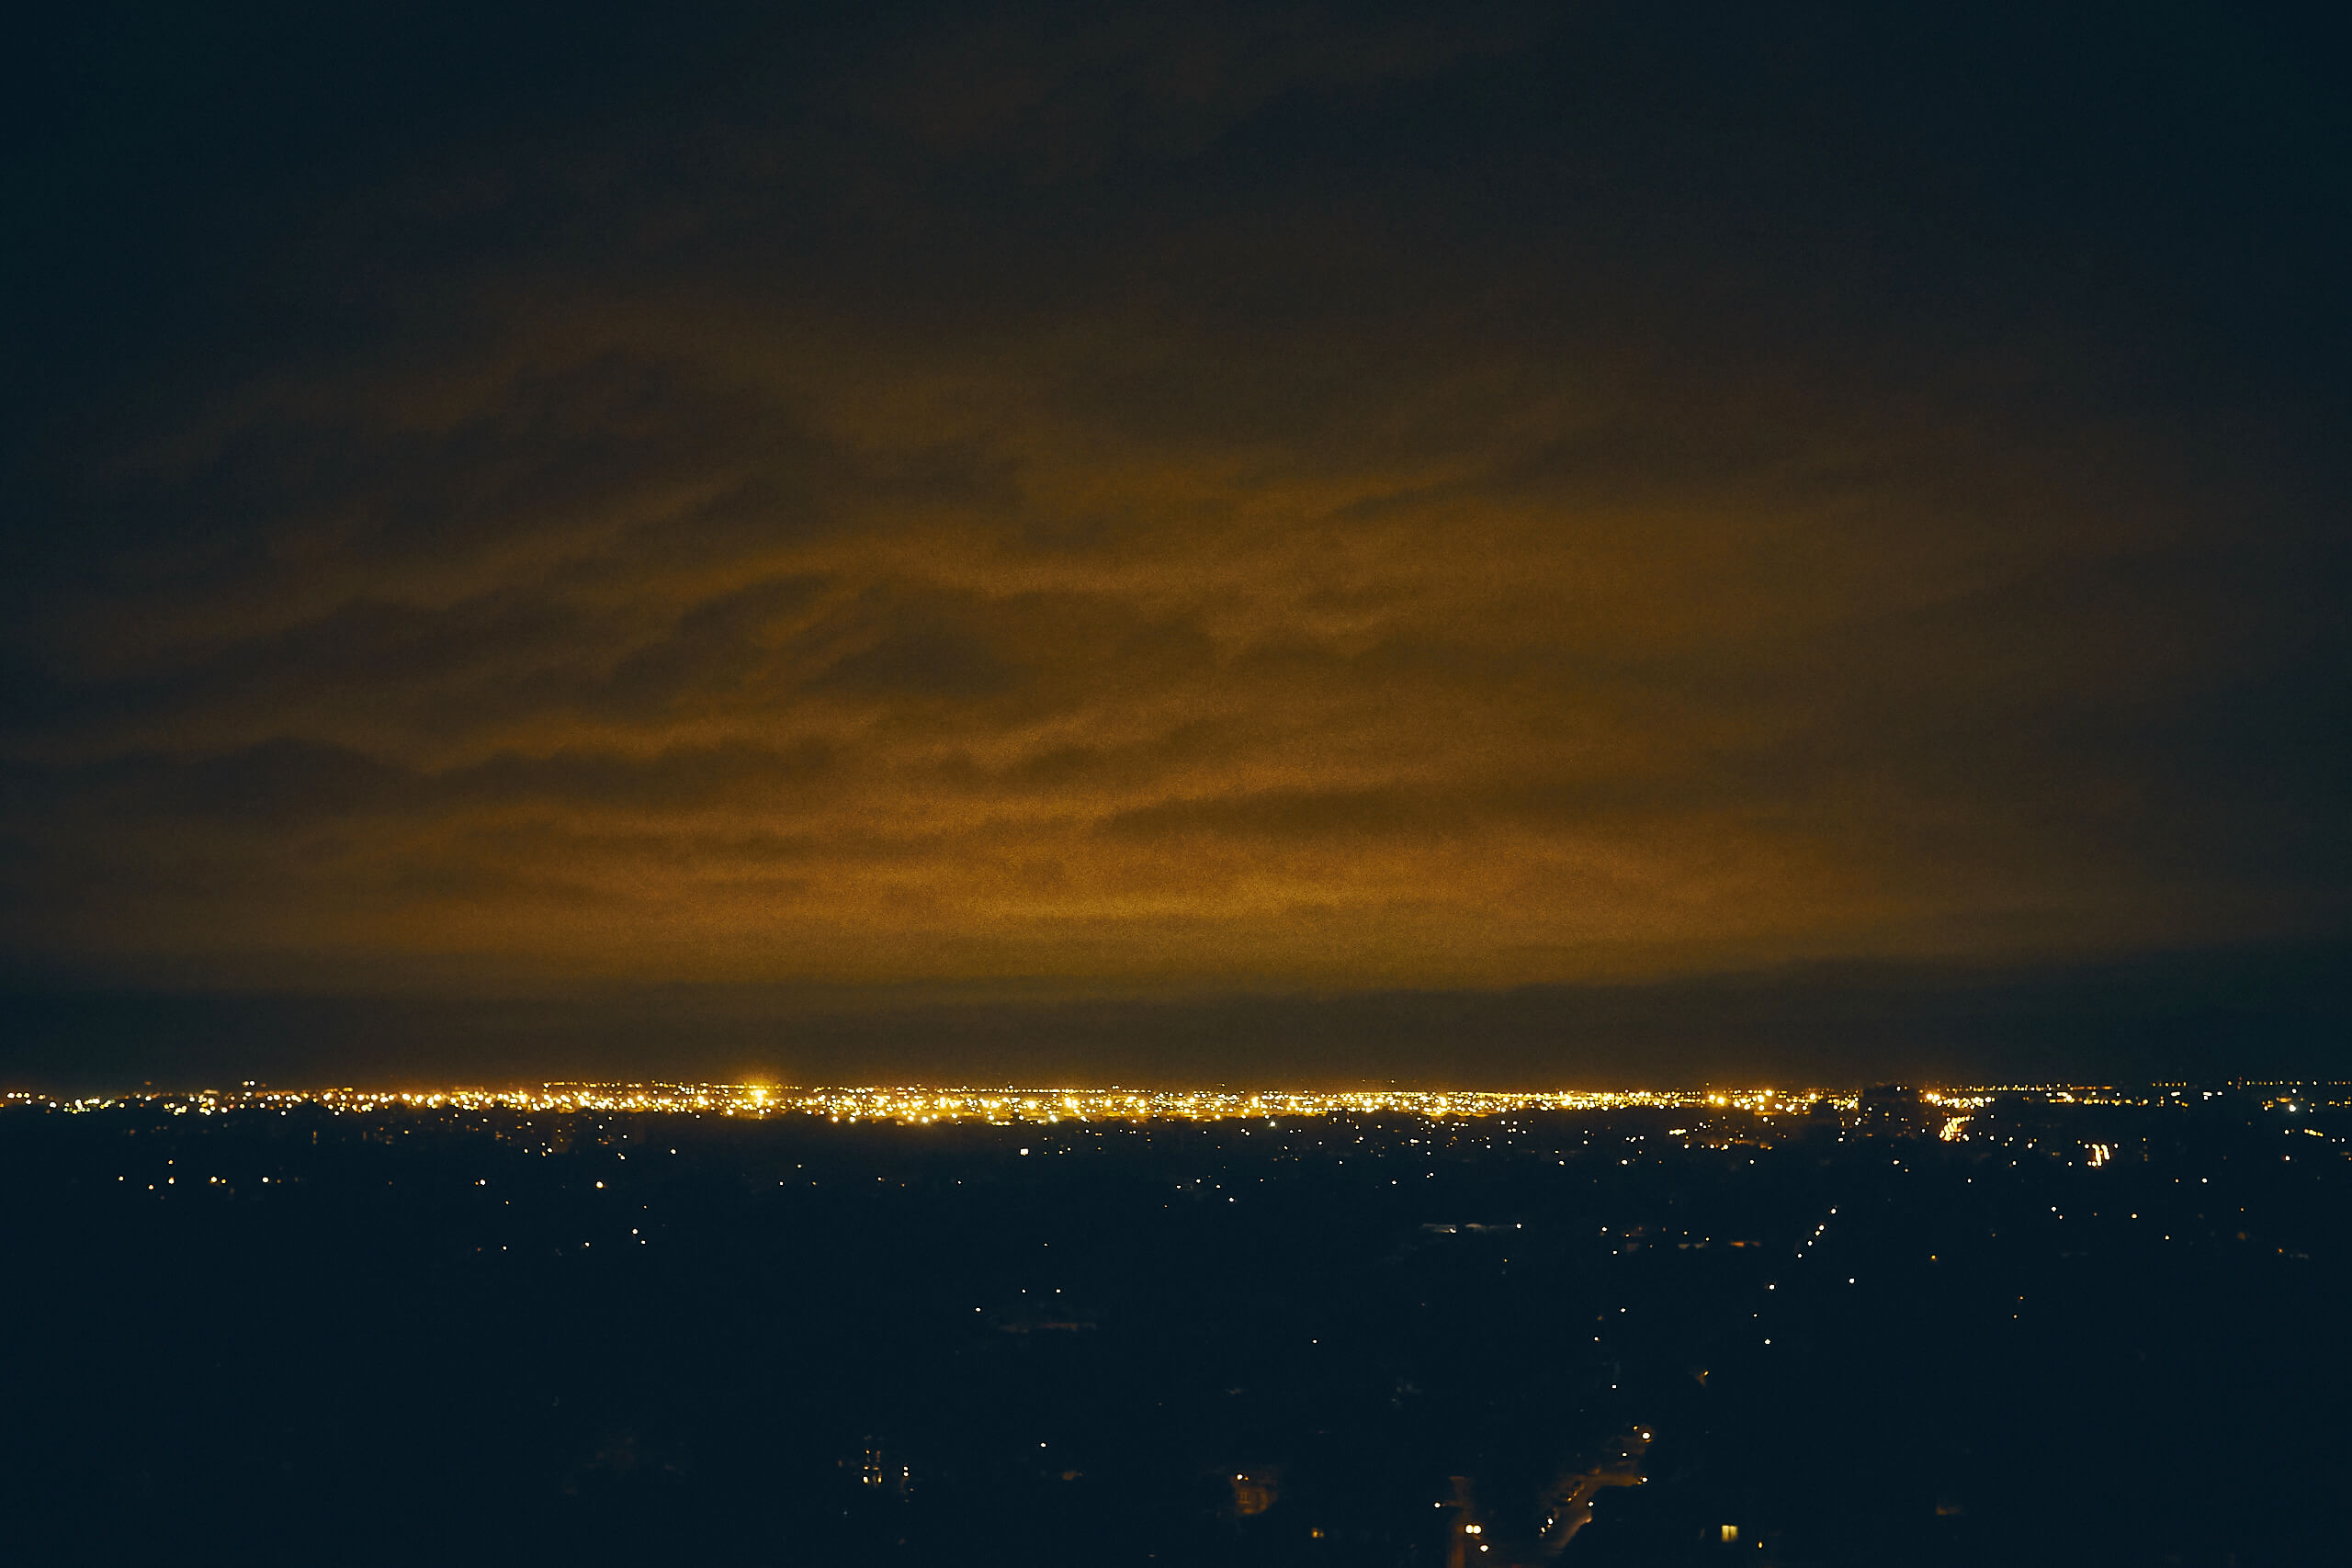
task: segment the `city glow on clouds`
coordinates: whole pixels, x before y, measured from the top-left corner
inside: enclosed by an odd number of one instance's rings
[[[254,257],[272,308],[231,359],[190,358],[162,394],[74,425],[46,474],[57,525],[8,591],[10,668],[28,699],[0,740],[0,918],[16,953],[249,983],[360,974],[856,982],[1035,976],[1133,984],[1516,985],[1825,958],[2069,954],[2313,932],[2337,903],[2304,682],[2325,624],[2303,471],[2242,444],[2183,440],[2175,410],[2116,411],[2107,355],[2036,281],[1964,289],[2000,236],[1937,243],[1905,301],[1804,142],[1804,127],[1758,112],[1752,181],[1693,209],[1677,184],[1678,95],[1724,102],[1703,74],[1590,119],[1483,125],[1466,182],[1400,132],[1423,97],[1458,110],[1580,55],[1522,16],[1450,24],[1180,20],[957,29],[644,121],[571,104],[560,133],[514,131],[357,176]],[[1539,167],[1513,152],[1537,128],[1570,151]]]

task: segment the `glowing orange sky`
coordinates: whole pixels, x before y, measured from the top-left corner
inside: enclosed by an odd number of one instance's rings
[[[2342,918],[2334,763],[2310,742],[2340,711],[2324,487],[2275,389],[2228,404],[2171,392],[2154,292],[2060,266],[2067,238],[1868,171],[1766,92],[1702,122],[1706,71],[1565,107],[1526,84],[1586,46],[1514,15],[1444,29],[1317,23],[1266,41],[1243,20],[937,31],[857,57],[777,111],[738,82],[695,114],[560,113],[368,168],[254,242],[253,289],[297,302],[238,355],[124,369],[153,394],[75,422],[36,463],[63,530],[12,592],[14,657],[40,698],[6,734],[7,940],[17,953],[122,971],[160,963],[247,982],[370,966],[526,976],[856,981],[1030,976],[1142,983],[1485,986],[1737,968],[1809,957],[2075,955],[2330,932]]]

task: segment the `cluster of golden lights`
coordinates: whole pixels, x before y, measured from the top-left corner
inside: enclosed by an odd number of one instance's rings
[[[754,1084],[552,1082],[530,1087],[403,1090],[342,1088],[293,1092],[249,1085],[237,1089],[61,1098],[22,1091],[0,1094],[0,1104],[31,1105],[72,1112],[134,1107],[195,1116],[309,1106],[337,1113],[442,1111],[571,1114],[695,1113],[735,1117],[819,1116],[836,1122],[884,1122],[906,1124],[1257,1120],[1338,1115],[1406,1115],[1435,1120],[1469,1120],[1527,1111],[1585,1111],[1642,1109],[1737,1111],[1762,1117],[1807,1114],[1824,1104],[1850,1114],[1859,1096],[1812,1089],[1575,1090],[1514,1092],[1388,1089],[1329,1092],[1269,1090],[881,1087],[803,1089]],[[2060,1085],[1923,1091],[1921,1100],[1943,1112],[1941,1137],[1957,1141],[1973,1114],[1999,1094],[2020,1094],[2055,1103],[2156,1105],[2180,1101],[2181,1096]],[[2302,1100],[2329,1101],[2306,1090]],[[2290,1105],[2282,1096],[2265,1105]]]

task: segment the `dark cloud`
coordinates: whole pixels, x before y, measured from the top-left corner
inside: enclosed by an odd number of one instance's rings
[[[26,961],[96,974],[507,976],[870,984],[1027,976],[1081,985],[1508,986],[1687,974],[1831,959],[2013,963],[2340,935],[2346,908],[2343,299],[2346,189],[2319,148],[2343,121],[2297,23],[2249,14],[1994,10],[1906,19],[1860,7],[1070,7],[538,17],[504,7],[193,25],[123,12],[114,37],[66,28],[14,178],[53,234],[15,259],[13,398],[0,633],[0,940]],[[180,51],[207,89],[157,76]]]
[[[459,980],[455,997],[411,986],[362,999],[296,991],[228,996],[158,987],[0,989],[14,1027],[0,1043],[0,1069],[61,1089],[136,1083],[507,1083],[633,1075],[655,1060],[683,1077],[811,1084],[862,1082],[1278,1087],[1607,1088],[1907,1079],[1943,1082],[2226,1078],[2256,1060],[2278,1074],[2335,1075],[2346,1023],[2341,947],[2289,946],[2262,951],[2163,953],[2114,963],[1993,969],[1927,964],[1825,964],[1631,985],[1282,995],[1042,996],[1035,986],[904,987],[858,991],[733,987],[495,988]]]

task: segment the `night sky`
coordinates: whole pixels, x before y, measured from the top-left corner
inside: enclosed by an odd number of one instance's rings
[[[28,1077],[765,1073],[808,1079],[1628,1081],[1705,1075],[2347,1070],[2352,682],[2345,610],[2352,477],[2352,120],[2340,28],[2253,6],[54,6],[8,48],[0,415],[0,1071]]]

